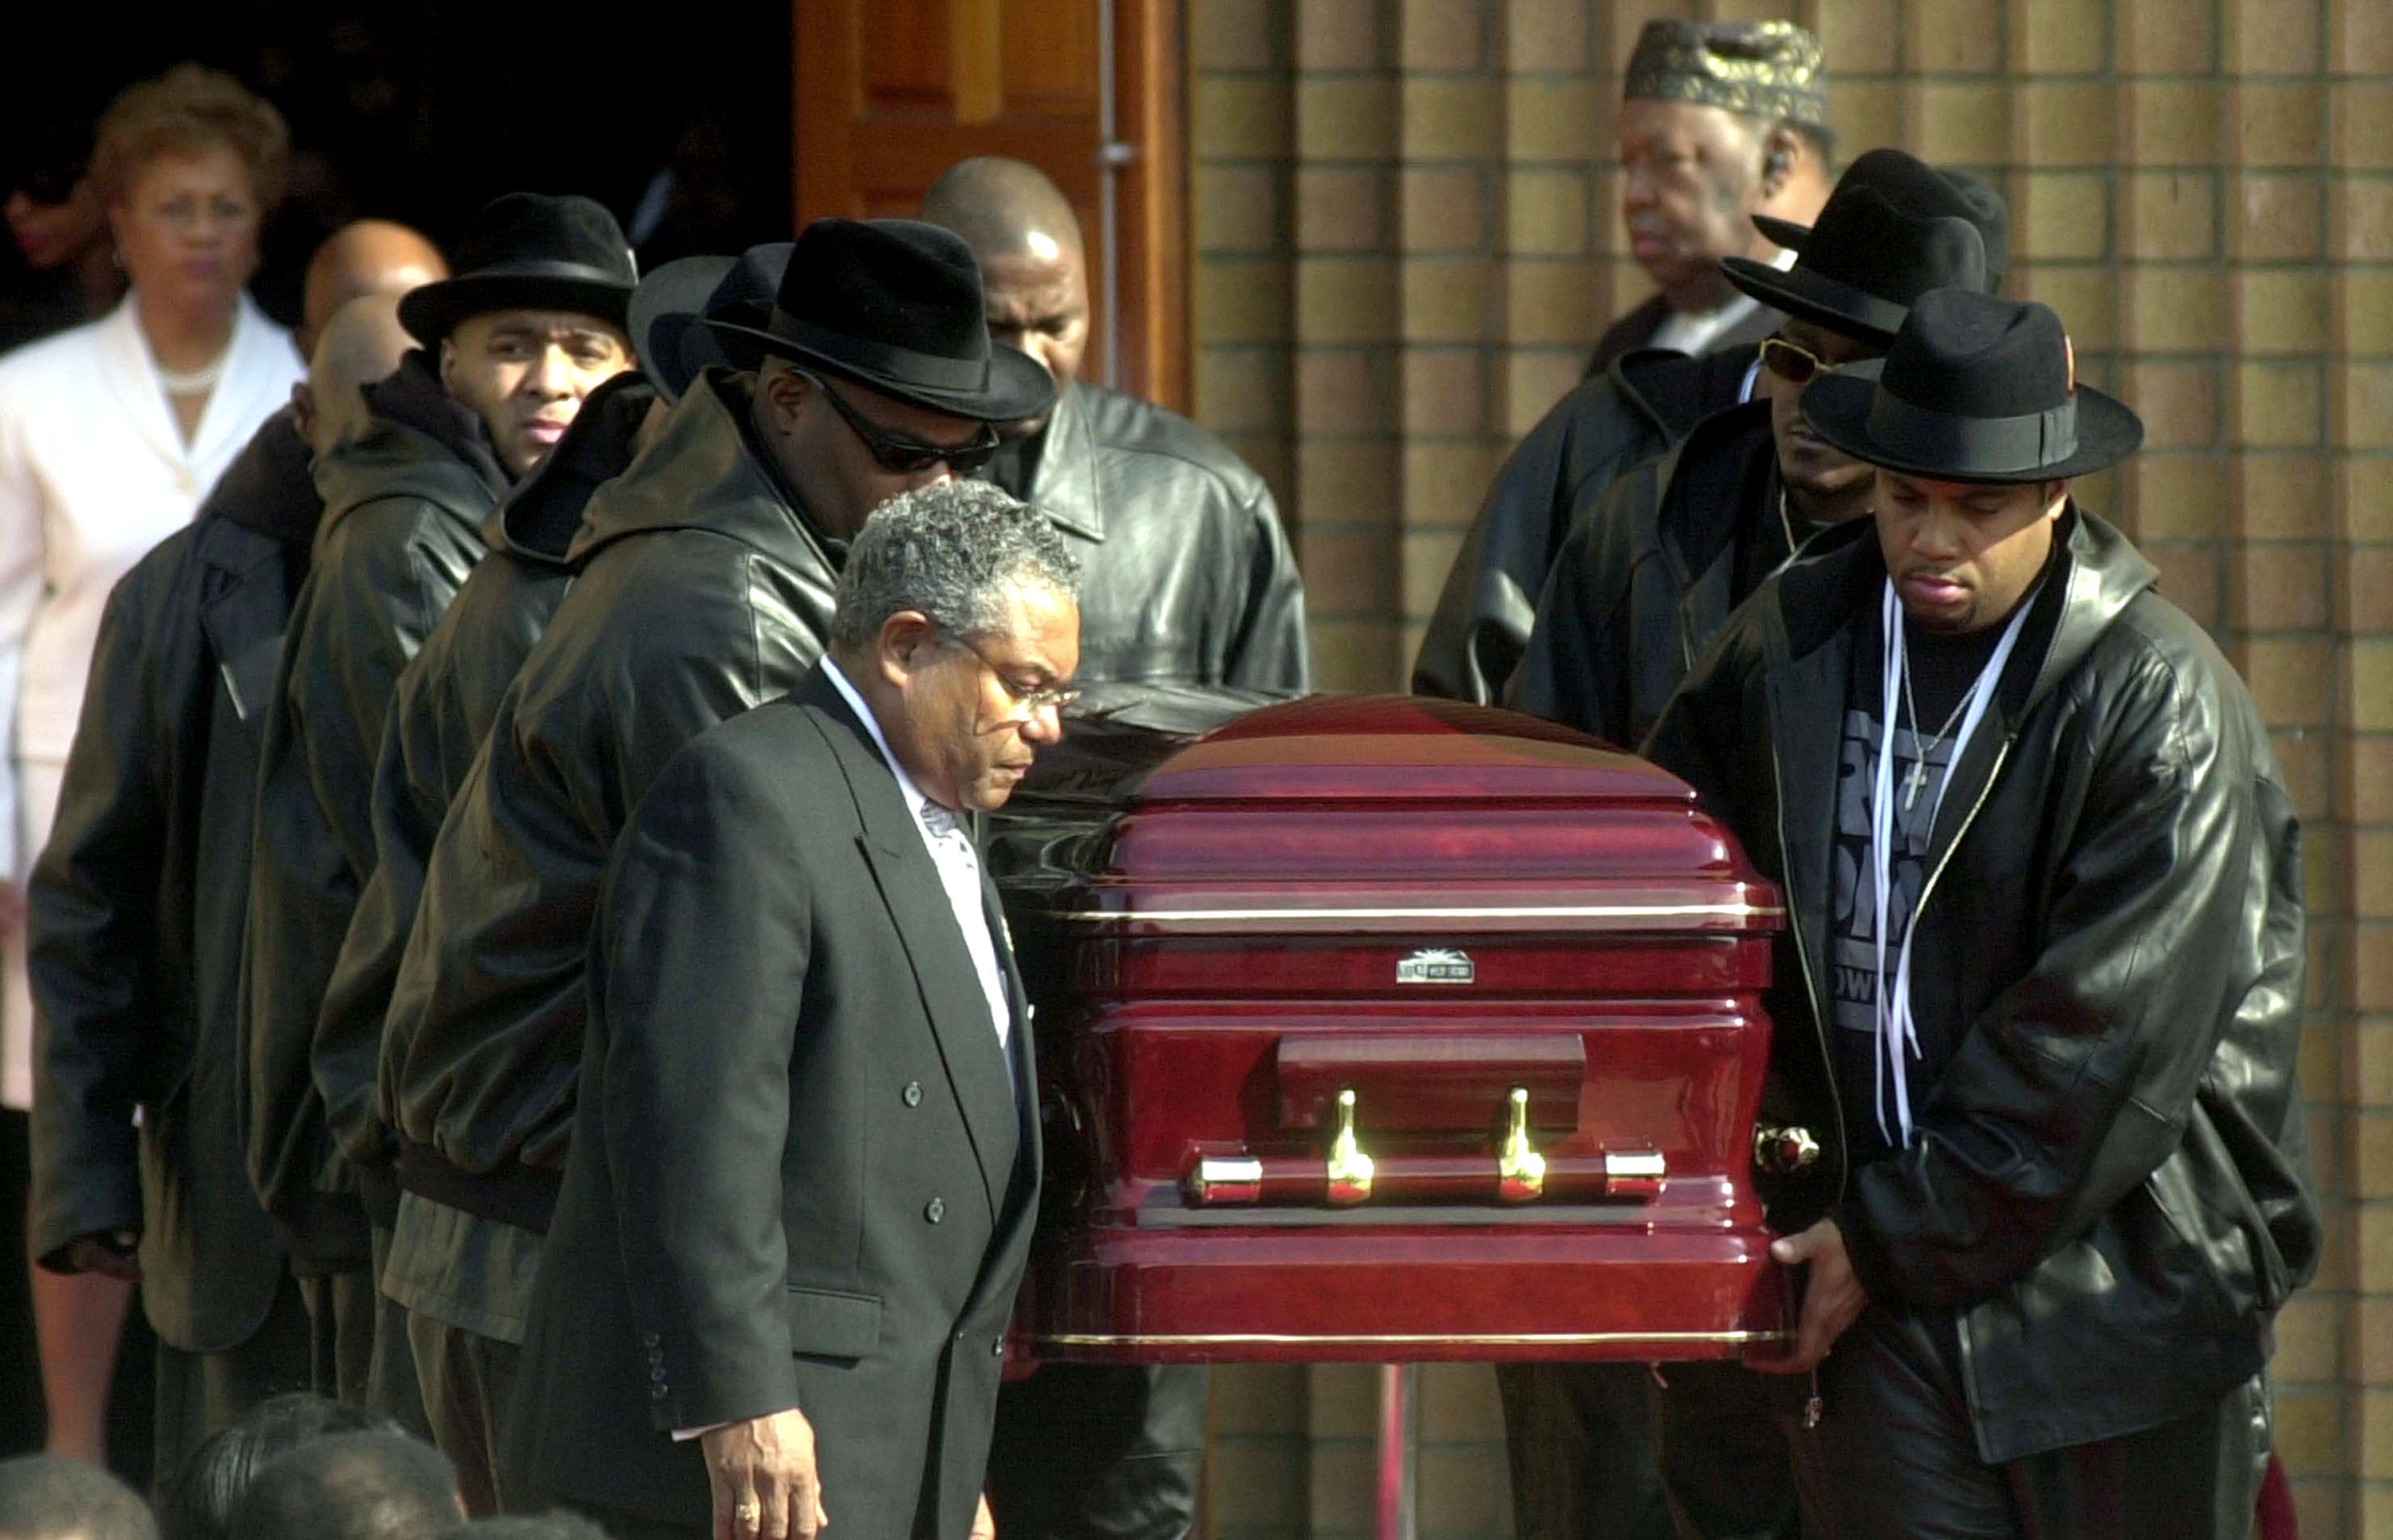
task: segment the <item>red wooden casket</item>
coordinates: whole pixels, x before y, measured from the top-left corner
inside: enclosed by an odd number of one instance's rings
[[[1030,1358],[1125,1361],[1711,1358],[1777,1353],[1792,1313],[1751,1181],[1755,1113],[1769,1045],[1761,1005],[1780,899],[1680,781],[1589,738],[1514,714],[1407,698],[1318,698],[1257,710],[1197,738],[1099,729],[1000,826],[997,864],[1038,1010],[1050,1178],[1017,1344]]]

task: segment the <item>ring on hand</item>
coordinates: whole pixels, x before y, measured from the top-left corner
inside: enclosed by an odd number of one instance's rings
[[[735,1517],[743,1525],[752,1527],[759,1523],[762,1514],[761,1504],[752,1501],[739,1505],[735,1510]]]

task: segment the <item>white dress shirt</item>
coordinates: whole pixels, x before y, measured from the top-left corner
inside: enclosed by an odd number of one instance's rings
[[[894,754],[871,709],[833,661],[826,655],[820,661],[826,674],[866,727],[894,776],[945,890],[955,919],[974,963],[1011,1077],[1011,1000],[986,907],[977,856],[954,811],[935,803],[921,790]]]
[[[1707,350],[1717,339],[1750,318],[1760,307],[1756,299],[1740,292],[1718,307],[1698,313],[1671,312],[1657,328],[1646,346],[1670,349],[1697,356]],[[1771,264],[1782,271],[1791,267],[1798,253],[1780,248]]]

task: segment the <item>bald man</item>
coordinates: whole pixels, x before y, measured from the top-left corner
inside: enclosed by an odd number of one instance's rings
[[[1079,378],[1091,322],[1085,252],[1079,222],[1063,192],[1041,171],[1018,161],[980,157],[951,167],[931,189],[922,216],[963,237],[983,269],[991,337],[1036,357],[1058,381],[1056,403],[1047,417],[1003,426],[1004,443],[987,474],[1005,489],[1040,507],[1070,541],[1084,568],[1079,678],[1085,682],[1178,682],[1304,693],[1311,685],[1301,581],[1270,493],[1260,477],[1215,437],[1173,412]]]
[[[235,1127],[235,1014],[262,711],[285,620],[320,509],[307,471],[310,456],[364,416],[362,386],[391,372],[407,345],[391,294],[358,298],[319,322],[309,378],[290,410],[270,421],[209,494],[193,524],[150,552],[119,583],[105,610],[81,722],[66,768],[57,824],[29,883],[31,979],[41,1031],[34,1069],[33,1251],[57,1283],[135,1283],[158,1338],[156,1469],[163,1477],[201,1440],[255,1402],[310,1383],[310,1322],[281,1243],[247,1180]],[[78,1372],[93,1387],[107,1386],[114,1339],[102,1337]]]
[[[312,256],[305,275],[302,324],[294,338],[303,355],[313,359],[317,337],[324,321],[349,301],[373,294],[400,294],[451,276],[445,256],[426,237],[411,228],[386,219],[356,220],[335,231],[321,243]]]
[[[1036,357],[1058,381],[1056,403],[1045,417],[1001,426],[1003,443],[987,476],[1047,514],[1082,561],[1079,681],[1232,685],[1303,694],[1311,685],[1301,581],[1270,493],[1259,476],[1210,434],[1168,411],[1079,378],[1091,322],[1083,235],[1066,198],[1045,174],[1019,161],[978,157],[949,168],[928,192],[922,216],[963,237],[982,268],[991,337]],[[990,1494],[1000,1533],[1011,1539],[1178,1540],[1193,1523],[1206,1420],[1207,1372],[1200,1365],[1146,1369],[1052,1364],[1002,1390],[991,1458]]]

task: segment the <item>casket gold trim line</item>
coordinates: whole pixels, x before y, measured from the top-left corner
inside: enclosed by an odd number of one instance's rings
[[[1073,921],[1222,921],[1372,920],[1475,920],[1514,918],[1547,919],[1784,918],[1785,907],[1739,904],[1672,906],[1550,906],[1546,907],[1154,909],[1067,911],[1062,918]]]
[[[1430,1333],[1400,1334],[1290,1334],[1259,1333],[1176,1334],[1032,1334],[1032,1343],[1067,1347],[1108,1348],[1118,1347],[1355,1346],[1359,1347],[1460,1346],[1593,1346],[1617,1344],[1754,1344],[1792,1341],[1793,1333],[1755,1331],[1703,1332],[1662,1332],[1536,1333],[1513,1334]]]

